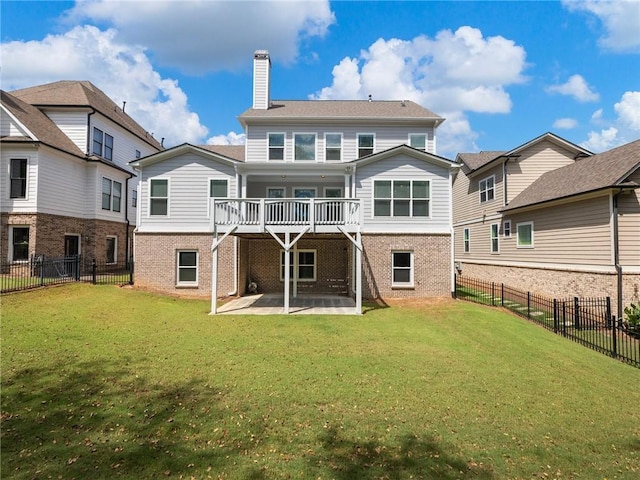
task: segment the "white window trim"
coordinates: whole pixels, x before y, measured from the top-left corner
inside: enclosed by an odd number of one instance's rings
[[[296,191],[301,190],[311,190],[314,192],[314,196],[310,198],[317,198],[317,187],[307,186],[309,187],[299,186],[295,186],[297,187],[293,187],[292,194],[293,194],[293,198],[299,198],[304,199],[310,197],[296,197]]]
[[[230,198],[230,181],[229,177],[225,176],[215,176],[213,177],[208,177],[207,182],[207,217],[210,218],[211,216],[211,199],[213,198],[211,195],[211,180],[225,180],[227,183],[227,197],[223,198]],[[220,196],[215,198],[221,198]]]
[[[283,192],[283,197],[281,198],[286,198],[286,187],[282,186],[267,186],[266,189],[266,199],[277,199],[277,197],[270,197],[269,195],[269,191],[272,190],[282,190]]]
[[[414,132],[415,133],[410,133],[408,134],[408,138],[407,145],[413,148],[417,148],[412,146],[411,143],[411,137],[414,136],[423,136],[424,138],[424,150],[421,150],[426,152],[428,148],[428,136],[426,133]]]
[[[511,231],[511,220],[504,220],[503,223],[503,237],[506,238],[511,238],[512,234],[511,236],[512,229]],[[508,229],[507,227],[508,224]],[[508,235],[507,233],[508,231]]]
[[[534,247],[534,222],[530,221],[531,222],[521,222],[516,224],[516,248],[523,249],[533,249]],[[521,245],[520,243],[519,232],[519,226],[530,225],[531,229],[531,245]]]
[[[194,249],[176,249],[176,287],[198,287],[199,283],[199,251]],[[180,277],[179,273],[181,268],[180,263],[180,253],[190,253],[192,252],[196,254],[195,266],[187,266],[181,267],[190,269],[195,268],[196,271],[196,280],[192,282],[188,281],[179,281]]]
[[[11,202],[20,201],[27,201],[29,198],[29,180],[30,166],[30,162],[28,157],[13,157],[9,159],[9,169],[7,191],[7,197]],[[25,185],[25,197],[11,197],[11,180],[12,182],[11,173],[11,164],[13,160],[26,160]]]
[[[362,132],[356,134],[356,158],[361,158],[359,154],[360,146],[360,137],[363,136],[373,136],[373,142],[372,153],[376,153],[376,137],[375,133],[370,133]]]
[[[313,274],[313,279],[303,279],[298,276],[297,281],[300,282],[317,282],[318,260],[317,249],[293,249],[288,252],[293,255],[295,253],[306,253],[310,252],[314,253]],[[284,249],[280,249],[279,265],[279,269],[280,281],[284,283],[284,277],[283,273],[284,267],[284,263],[283,263],[285,251]],[[293,270],[296,261],[290,262],[290,266]],[[298,268],[301,266],[298,262]],[[292,280],[293,276],[289,279]]]
[[[117,236],[112,235],[108,235],[107,234],[106,239],[113,238],[114,240],[114,261],[112,262],[105,261],[107,265],[112,265],[117,263],[118,259],[118,240]]]
[[[170,218],[170,189],[171,181],[169,177],[156,177],[148,179],[147,204],[147,218]],[[151,201],[152,200],[151,193],[151,186],[152,182],[158,180],[167,180],[167,215],[151,215]],[[160,196],[156,198],[161,198]]]
[[[413,194],[413,179],[388,178],[383,177],[381,178],[375,178],[372,180],[371,191],[371,212],[372,218],[389,219],[412,219],[429,220],[432,216],[431,185],[431,179],[418,179],[414,181],[423,181],[427,182],[429,195],[427,198],[419,198],[415,200],[428,200],[428,216],[413,216],[413,203],[414,199]],[[398,216],[394,215],[393,206],[393,181],[410,181],[410,196],[408,199],[410,202],[410,215],[406,216]],[[391,198],[389,199],[391,203],[391,216],[375,216],[375,181],[391,181]]]
[[[478,181],[478,185],[479,199],[480,203],[485,203],[493,201],[496,199],[496,186],[495,175],[491,175]],[[493,192],[493,198],[489,200],[489,199],[483,201],[482,198],[483,191],[488,198],[487,192],[490,190],[486,188],[486,182],[491,179],[493,180],[493,186],[491,189]],[[483,190],[480,185],[485,181],[485,189]]]
[[[500,237],[499,233],[500,225],[499,223],[494,223],[490,225],[490,253],[493,254],[499,254],[500,252]],[[497,243],[497,248],[495,251],[493,248],[494,239]],[[494,233],[494,227],[495,229],[495,236],[493,235]]]
[[[292,157],[294,162],[311,163],[318,161],[318,134],[315,132],[293,132],[293,153]],[[299,135],[314,135],[314,158],[310,160],[308,159],[296,159],[296,137]]]
[[[132,204],[132,208],[137,208],[138,198],[138,190],[133,188],[131,198]]]
[[[323,160],[330,163],[337,162],[343,162],[343,146],[344,148],[343,134],[340,132],[325,132],[324,137],[324,156]],[[327,135],[340,135],[340,144],[339,148],[340,152],[340,158],[337,160],[327,160],[327,150],[329,147],[327,143]],[[336,146],[331,148],[337,148]]]
[[[392,250],[391,255],[391,284],[392,288],[414,288],[415,255],[413,250]],[[409,268],[410,276],[409,282],[394,282],[394,272],[396,268],[406,269],[406,267],[395,267],[394,262],[394,253],[406,253],[410,254],[410,264]]]
[[[9,263],[14,264],[28,263],[30,255],[29,250],[27,253],[27,259],[23,260],[13,260],[14,249],[13,236],[14,228],[25,228],[29,230],[29,248],[31,247],[30,243],[31,225],[27,224],[17,224],[13,225],[8,225],[8,255],[7,259]]]
[[[343,188],[341,187],[323,187],[323,190],[324,198],[344,198],[343,193]],[[340,192],[340,197],[327,197],[327,193],[326,195],[327,190],[339,190]]]
[[[470,228],[466,227],[463,230],[463,253],[470,253],[471,241]],[[465,237],[465,232],[466,234],[466,240]]]
[[[286,159],[286,144],[287,140],[285,132],[266,132],[266,144],[267,152],[266,159],[268,162],[272,162],[285,161]],[[270,155],[271,147],[269,141],[270,135],[283,135],[283,147],[273,147],[276,148],[283,148],[283,156],[282,160],[270,159]]]

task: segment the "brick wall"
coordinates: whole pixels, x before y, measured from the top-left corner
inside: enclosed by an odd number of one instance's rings
[[[376,299],[383,298],[448,296],[451,292],[451,272],[450,235],[400,234],[367,234],[362,236],[363,247],[363,297]],[[398,288],[392,287],[392,252],[396,250],[412,251],[414,255],[414,288]]]

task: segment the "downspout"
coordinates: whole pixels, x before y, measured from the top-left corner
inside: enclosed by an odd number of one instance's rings
[[[508,156],[503,163],[503,206],[507,205],[508,196],[507,191],[507,164],[509,160]]]
[[[622,306],[623,300],[622,289],[623,285],[622,272],[622,266],[620,265],[619,252],[619,235],[618,212],[618,199],[623,191],[621,188],[612,198],[613,229],[614,245],[614,262],[617,278],[617,318],[622,320],[623,304]]]
[[[456,298],[456,288],[455,255],[455,233],[453,225],[453,183],[454,177],[450,168],[449,175],[449,180],[450,184],[449,191],[449,218],[450,240],[450,270],[451,294],[452,298]]]
[[[125,184],[125,218],[126,222],[125,247],[125,261],[128,263],[130,260],[130,253],[131,255],[129,244],[130,246],[130,238],[129,231],[130,223],[128,213],[129,206],[128,199],[128,188],[129,182],[134,176],[134,174],[130,173],[130,176],[126,179]]]
[[[97,111],[93,108],[90,109],[92,110],[87,116],[87,126],[86,155],[89,156],[91,152],[90,143],[91,145],[91,116],[95,114]]]

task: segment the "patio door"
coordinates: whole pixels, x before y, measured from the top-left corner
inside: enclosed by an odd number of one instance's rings
[[[307,222],[309,218],[309,213],[310,203],[306,202],[305,203],[301,203],[296,202],[295,215],[295,220],[298,222]],[[316,198],[316,188],[300,187],[294,187],[294,198]]]
[[[63,262],[61,275],[70,276],[74,278],[78,278],[79,270],[80,240],[80,235],[71,234],[69,235],[65,235],[64,240],[64,262]]]

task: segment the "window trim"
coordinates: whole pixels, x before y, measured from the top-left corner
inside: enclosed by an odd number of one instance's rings
[[[117,263],[118,251],[118,237],[114,235],[108,235],[106,236],[107,246],[106,257],[105,261],[107,265],[112,265]],[[113,261],[111,263],[109,260],[109,256],[108,258],[109,253],[108,246],[109,239],[113,239],[114,243]]]
[[[108,177],[103,176],[101,184],[101,204],[102,210],[107,211],[112,211],[116,213],[120,213],[122,209],[122,189],[123,185],[122,182],[119,182]],[[104,189],[105,185],[105,181],[109,181],[109,192],[107,193]],[[109,200],[108,201],[109,205],[107,209],[105,206],[105,195],[108,195]],[[116,188],[116,184],[119,185],[119,194],[117,197],[115,194]],[[118,199],[117,206],[117,210],[116,207],[116,199]]]
[[[314,253],[313,274],[313,278],[310,279],[306,278],[300,278],[299,274],[299,270],[301,265],[298,259],[298,271],[297,282],[317,282],[318,262],[317,249],[292,249],[288,252],[292,257],[294,252],[301,253]],[[280,281],[284,282],[284,258],[285,250],[280,248],[280,262],[279,269]],[[294,267],[294,263],[295,262],[291,261],[290,266],[292,270]],[[303,264],[303,266],[311,266],[308,264]],[[290,281],[295,277],[290,276]],[[292,260],[296,258],[294,257]]]
[[[317,162],[318,156],[318,134],[315,132],[293,132],[293,162]],[[296,141],[298,136],[302,136],[305,135],[312,135],[314,139],[313,146],[313,159],[298,159],[297,154]]]
[[[355,158],[361,158],[372,154],[376,152],[376,137],[375,133],[357,133],[356,136],[356,145],[357,157]],[[372,150],[371,153],[368,153],[364,155],[360,155],[360,150],[365,148],[360,147],[360,138],[366,136],[371,136],[373,139],[371,150]],[[366,149],[368,150],[369,148],[368,146]]]
[[[496,187],[495,174],[482,179],[478,183],[478,187],[480,203],[486,203],[495,200],[496,196],[495,193]],[[487,189],[486,185],[488,180],[492,180],[492,187]],[[490,200],[487,196],[490,191],[492,195],[492,197]],[[482,200],[483,193],[485,196],[485,200]],[[485,187],[483,190],[482,185],[485,182]]]
[[[170,205],[169,201],[170,195],[170,178],[166,177],[157,177],[155,178],[149,178],[147,197],[148,201],[148,206],[147,217],[152,218],[170,218]],[[151,197],[152,185],[153,181],[167,181],[167,197]],[[165,199],[167,207],[166,209],[167,213],[163,215],[157,214],[152,214],[152,210],[151,207],[152,203],[152,199],[157,199]]]
[[[113,180],[107,177],[103,176],[101,184],[101,204],[102,210],[111,211],[112,201],[113,184]],[[109,191],[105,193],[105,181],[109,183]],[[108,205],[109,206],[105,207],[105,195],[109,196],[108,197]]]
[[[104,135],[104,153],[103,157],[109,161],[113,161],[114,143],[114,137],[111,135],[105,132]]]
[[[499,233],[500,223],[494,223],[490,225],[490,252],[493,254],[500,254],[499,239]]]
[[[8,262],[13,264],[20,263],[25,263],[29,261],[30,233],[31,235],[31,225],[27,224],[17,224],[13,225],[8,225],[8,254],[7,258]],[[15,229],[27,229],[27,253],[26,258],[18,260],[14,259],[15,250],[14,247],[14,233]]]
[[[322,198],[344,198],[343,189],[343,187],[334,187],[326,186],[324,187],[323,188],[323,193],[324,197]],[[340,192],[340,196],[338,197],[328,197],[326,192],[328,191],[326,190],[339,190]]]
[[[391,288],[414,288],[415,284],[415,255],[413,250],[391,250]],[[395,254],[407,254],[407,252],[410,256],[410,267],[402,267],[396,266],[394,262],[395,258]],[[395,282],[394,278],[394,274],[397,269],[409,270],[409,282]]]
[[[409,133],[408,136],[408,146],[409,146],[418,150],[426,152],[427,151],[428,141],[428,135],[425,133]],[[424,148],[422,149],[413,146],[411,141],[412,137],[416,137],[414,136],[420,136],[424,138]]]
[[[527,222],[520,222],[516,224],[516,248],[523,249],[534,249],[534,221],[529,221]],[[524,245],[520,243],[520,226],[526,226],[530,226],[531,235],[531,241],[530,245]]]
[[[94,154],[102,157],[102,154],[104,146],[104,131],[95,126],[93,127],[92,142],[92,154]],[[100,135],[100,140],[96,139],[97,135],[96,134],[98,131]],[[96,151],[96,145],[99,145],[99,151]]]
[[[199,287],[199,251],[196,249],[176,249],[176,287]],[[195,265],[190,265],[180,266],[180,253],[195,253]],[[195,281],[180,281],[180,269],[195,269]]]
[[[133,189],[132,192],[132,199],[131,197],[132,203],[132,208],[137,208],[137,199],[138,193],[137,189]]]
[[[506,238],[511,238],[511,220],[504,220],[503,223],[503,237]]]
[[[343,134],[340,132],[325,132],[324,137],[324,162],[343,162]],[[328,155],[327,155],[329,148],[327,141],[327,135],[336,135],[340,137],[340,143],[339,147],[331,147],[332,150],[338,150],[339,155],[339,159],[328,159]]]
[[[280,161],[285,161],[286,155],[286,132],[266,132],[267,154],[267,161],[273,161],[271,162]],[[270,135],[281,135],[283,140],[282,141],[282,146],[271,146],[270,141]],[[271,151],[276,149],[282,149],[282,159],[271,159]]]
[[[12,200],[28,200],[28,186],[29,166],[29,162],[28,158],[24,157],[25,158],[9,158],[9,198]],[[21,170],[22,161],[25,165],[25,177],[14,177],[14,171],[13,167],[14,161],[19,161],[20,165],[19,169]],[[21,185],[21,190],[24,190],[24,195],[18,196],[13,196],[13,184],[16,180],[20,181]]]
[[[422,179],[416,180],[410,179],[388,178],[381,177],[373,179],[371,191],[371,210],[372,218],[390,219],[417,219],[426,220],[431,219],[432,208],[431,195],[432,191],[431,186],[431,179]],[[408,181],[410,185],[409,210],[409,215],[403,216],[394,215],[394,200],[393,193],[394,183],[395,181],[404,182]],[[375,215],[375,204],[376,200],[375,193],[375,188],[376,182],[391,182],[391,194],[390,198],[380,198],[377,200],[389,200],[390,204],[390,215]],[[426,182],[427,186],[428,194],[427,198],[413,198],[413,188],[414,182]],[[418,216],[414,215],[414,200],[427,200],[427,215],[423,216]]]
[[[227,194],[225,197],[215,197],[216,198],[230,198],[229,192],[230,184],[228,177],[220,176],[215,176],[213,177],[208,177],[207,182],[208,195],[207,200],[207,216],[210,217],[211,213],[211,199],[214,198],[212,195],[212,190],[211,185],[212,181],[217,180],[222,180],[226,182],[226,186]]]
[[[463,252],[466,253],[470,253],[471,240],[470,229],[469,227],[465,227],[463,230]]]

